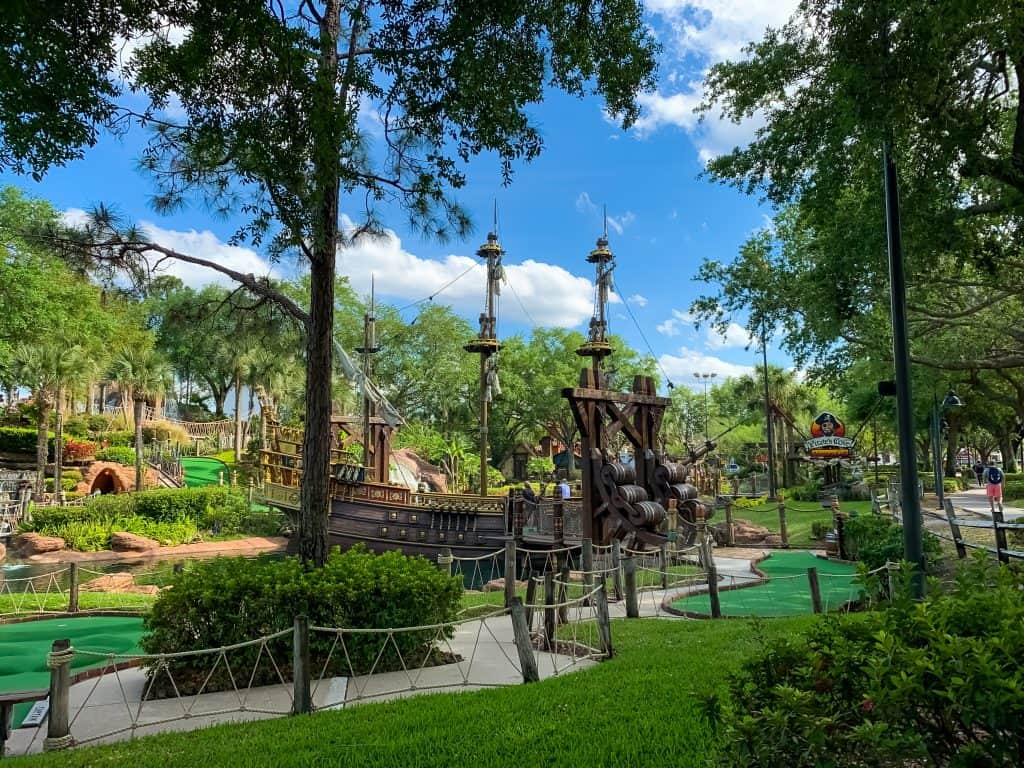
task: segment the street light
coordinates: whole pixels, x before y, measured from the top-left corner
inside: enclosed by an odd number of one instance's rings
[[[944,472],[941,448],[941,416],[946,410],[962,406],[963,402],[951,388],[940,405],[935,394],[933,392],[933,406],[931,422],[933,455],[933,469],[935,477],[935,489],[940,509],[944,507]]]
[[[692,375],[699,381],[703,381],[704,393],[705,428],[705,443],[710,443],[709,430],[709,413],[708,406],[707,389],[709,381],[718,375],[714,372],[696,372]]]

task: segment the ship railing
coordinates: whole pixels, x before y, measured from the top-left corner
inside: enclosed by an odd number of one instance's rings
[[[411,497],[411,503],[415,506],[430,510],[445,511],[486,512],[504,514],[507,502],[506,497],[494,496],[484,496],[469,494],[446,494],[426,492],[412,492]]]

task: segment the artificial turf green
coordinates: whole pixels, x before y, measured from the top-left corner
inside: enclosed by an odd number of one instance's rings
[[[817,568],[823,608],[835,610],[858,597],[861,588],[854,581],[856,567],[819,558],[810,553],[777,551],[756,566],[768,577],[762,584],[738,589],[722,589],[719,594],[723,617],[774,617],[793,616],[811,613],[813,609],[807,570],[812,567]],[[687,613],[710,615],[710,597],[704,592],[674,600],[671,604],[674,609]],[[729,585],[727,580],[719,583],[721,588]]]
[[[88,616],[31,621],[0,625],[0,692],[9,693],[47,690],[49,683],[49,671],[46,666],[46,657],[56,639],[70,639],[74,649],[122,653],[141,653],[138,643],[143,631],[143,619],[135,617],[102,617]],[[72,662],[72,674],[103,665],[106,661],[93,657],[76,655]],[[16,708],[14,721],[17,728],[31,705],[26,704]]]
[[[484,765],[493,768],[536,766],[598,766],[700,768],[715,765],[719,745],[702,714],[704,694],[724,691],[728,675],[757,647],[757,635],[771,638],[799,634],[820,617],[799,617],[758,622],[736,621],[723,622],[649,619],[612,621],[612,630],[617,656],[590,669],[532,684],[456,694],[432,694],[304,716],[214,727],[190,733],[172,733],[113,744],[13,759],[12,765],[30,767],[129,766],[133,768],[239,767],[364,766],[371,768],[423,768]]]
[[[230,470],[227,464],[218,459],[209,457],[183,457],[181,461],[184,472],[185,486],[190,487],[201,487],[211,485],[216,485],[220,483],[220,473],[223,473],[223,479],[225,483],[230,482]]]

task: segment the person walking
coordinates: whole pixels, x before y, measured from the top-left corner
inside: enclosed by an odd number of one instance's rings
[[[990,504],[990,510],[994,514],[996,504],[998,504],[1000,513],[1003,513],[1002,494],[1003,472],[999,467],[997,467],[994,460],[990,459],[988,463],[988,467],[984,470],[984,476],[986,484],[986,495]]]
[[[977,480],[978,487],[982,487],[983,483],[983,477],[985,468],[980,459],[980,458],[974,463],[973,470]]]
[[[521,494],[524,501],[533,504],[537,504],[538,500],[537,496],[529,482],[525,482]]]
[[[560,495],[562,499],[569,499],[571,494],[570,487],[566,479],[562,479],[559,485]]]

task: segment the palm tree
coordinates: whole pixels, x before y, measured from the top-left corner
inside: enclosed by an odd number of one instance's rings
[[[37,472],[35,494],[37,499],[42,499],[45,492],[45,478],[48,455],[48,432],[50,412],[56,399],[57,385],[57,376],[55,372],[60,368],[60,356],[56,348],[50,345],[41,345],[35,346],[23,345],[15,351],[14,371],[17,382],[29,388],[37,409],[38,419],[36,462]]]
[[[129,395],[133,401],[133,417],[135,434],[136,472],[135,490],[142,490],[144,485],[143,462],[143,437],[142,433],[143,409],[148,398],[162,397],[172,385],[171,368],[152,348],[135,349],[130,348],[123,351],[114,363],[114,376],[121,384],[126,399]]]

